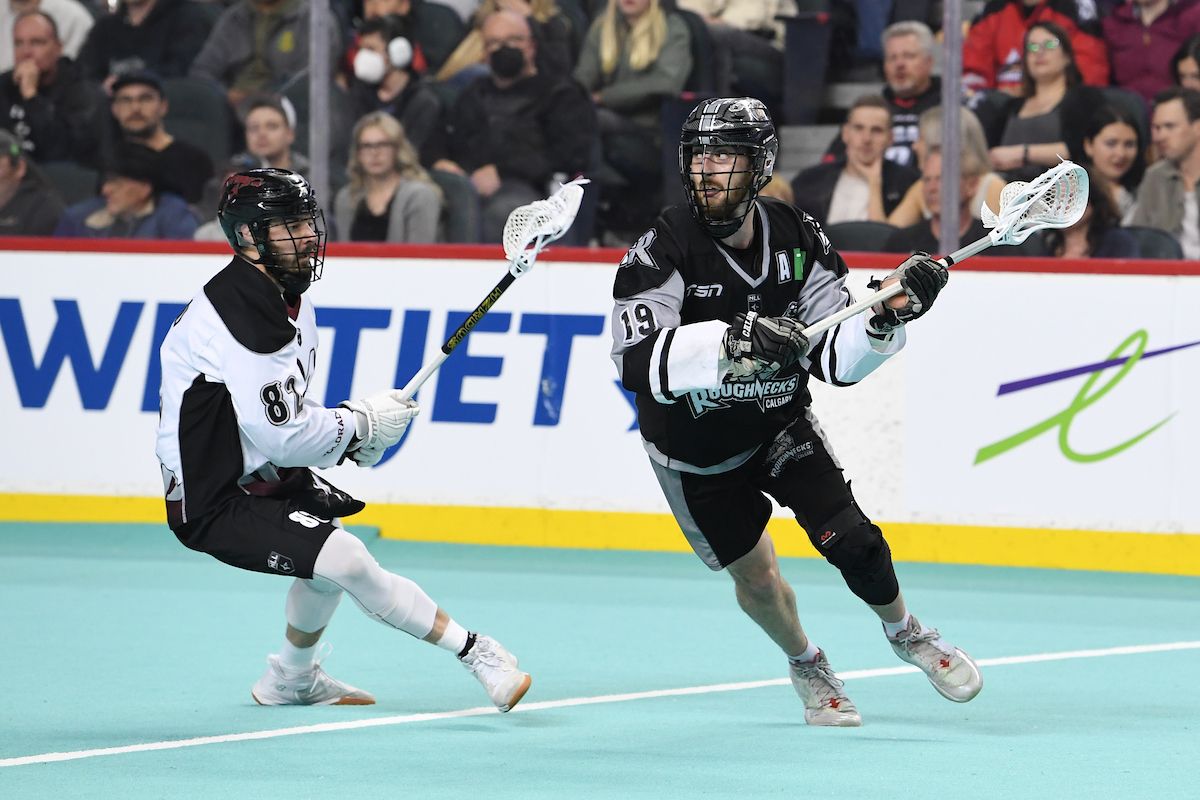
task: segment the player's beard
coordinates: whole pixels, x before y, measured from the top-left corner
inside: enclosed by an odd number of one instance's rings
[[[270,247],[273,264],[277,278],[287,277],[285,288],[290,288],[298,293],[302,293],[312,281],[314,273],[319,246],[316,238],[292,242],[282,241],[283,248],[273,242]]]
[[[713,221],[732,220],[739,216],[741,208],[749,193],[749,186],[731,186],[727,188],[714,181],[707,180],[702,175],[697,186],[694,181],[694,190],[698,206],[703,209],[706,218]],[[713,189],[718,190],[709,196],[704,193],[706,189]],[[737,178],[733,175],[731,183]]]

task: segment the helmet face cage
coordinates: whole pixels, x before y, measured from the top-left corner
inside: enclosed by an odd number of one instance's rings
[[[679,171],[692,216],[715,238],[727,238],[739,229],[762,188],[770,181],[778,148],[774,126],[764,104],[757,99],[745,97],[708,99],[695,107],[684,124],[679,147]],[[724,188],[711,197],[696,187],[707,183],[709,190]]]
[[[322,278],[327,232],[323,211],[313,202],[310,210],[306,213],[257,220],[248,224],[252,241],[245,245],[254,247],[258,255],[258,261],[275,280],[289,293],[302,294],[311,283]],[[314,232],[313,236],[295,236],[292,230],[292,224],[306,220]],[[271,228],[282,228],[285,236],[271,236]]]
[[[240,252],[245,248],[253,249],[257,256],[256,262],[289,293],[302,294],[313,281],[321,278],[327,236],[324,216],[316,201],[309,184],[301,175],[285,170],[266,168],[236,173],[227,180],[218,212],[218,217],[232,247]],[[310,236],[296,236],[292,230],[294,223],[308,222],[314,233]],[[272,229],[282,227],[285,235],[272,235]],[[243,235],[243,225],[249,230],[249,236]]]

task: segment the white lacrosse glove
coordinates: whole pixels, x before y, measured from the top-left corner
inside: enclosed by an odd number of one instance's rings
[[[361,467],[370,467],[378,463],[386,450],[399,442],[411,420],[419,414],[419,405],[413,400],[402,400],[398,391],[392,390],[359,400],[343,402],[339,405],[354,412],[356,435],[347,450],[347,456]]]

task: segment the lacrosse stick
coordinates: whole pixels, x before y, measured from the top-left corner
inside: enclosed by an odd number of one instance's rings
[[[408,401],[472,330],[514,281],[532,268],[538,255],[547,245],[563,236],[570,227],[579,209],[587,179],[578,178],[563,185],[551,197],[516,208],[507,219],[503,234],[503,245],[509,267],[508,271],[441,347],[441,352],[418,372],[401,391],[401,398]]]
[[[999,213],[993,213],[984,203],[981,214],[982,223],[991,230],[989,234],[937,261],[944,267],[950,267],[995,245],[1013,245],[1022,243],[1035,231],[1048,228],[1065,228],[1077,223],[1085,211],[1089,189],[1087,171],[1070,161],[1065,160],[1030,182],[1011,182],[1001,192]],[[825,331],[875,305],[903,293],[903,288],[898,281],[806,328],[803,333],[811,341]]]

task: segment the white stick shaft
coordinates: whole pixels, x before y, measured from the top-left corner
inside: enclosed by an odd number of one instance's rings
[[[895,283],[805,328],[804,333],[810,342],[829,329],[852,317],[857,315],[877,304],[903,293],[903,287],[898,283]],[[950,267],[992,246],[993,242],[989,235],[963,247],[939,261],[943,266]]]
[[[435,373],[449,355],[439,350],[437,356],[423,367],[405,386],[401,391],[401,398],[404,400],[409,400],[413,398],[423,383],[431,376]]]

